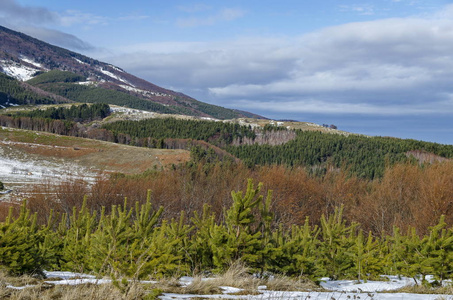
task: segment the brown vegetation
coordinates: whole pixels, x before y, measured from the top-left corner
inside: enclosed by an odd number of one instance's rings
[[[48,160],[73,163],[75,162],[82,167],[89,168],[93,171],[116,172],[122,172],[128,174],[140,173],[154,167],[159,168],[186,162],[190,160],[190,154],[188,150],[153,149],[129,146],[100,141],[74,137],[60,136],[54,134],[14,129],[0,129],[0,149],[8,149],[12,156],[24,156],[24,154],[31,154],[33,159],[39,160],[43,159]]]
[[[185,211],[187,216],[192,216],[194,211],[201,212],[204,204],[211,206],[219,221],[223,218],[224,208],[231,205],[231,190],[244,190],[248,177],[264,184],[263,190],[273,190],[272,211],[275,217],[276,223],[288,227],[294,224],[302,224],[307,217],[316,225],[319,221],[321,216],[333,213],[336,207],[343,206],[346,220],[359,222],[365,231],[371,231],[374,235],[391,234],[394,225],[404,230],[410,226],[414,226],[419,234],[425,234],[428,227],[436,224],[441,215],[446,215],[447,226],[453,225],[453,162],[445,162],[422,167],[409,164],[399,164],[387,169],[382,179],[371,181],[349,176],[347,171],[332,170],[323,178],[309,176],[303,168],[290,169],[280,166],[261,167],[251,170],[240,164],[222,165],[199,165],[192,167],[181,167],[160,171],[152,171],[140,176],[113,176],[99,179],[90,187],[78,181],[66,182],[56,185],[43,185],[30,192],[29,207],[34,211],[43,212],[42,217],[51,209],[62,212],[70,212],[73,206],[80,206],[85,194],[90,208],[98,211],[104,206],[108,207],[112,204],[122,204],[126,196],[130,205],[136,201],[145,203],[147,190],[152,190],[152,205],[164,207],[164,219],[178,218],[181,211]],[[4,207],[0,212],[0,216],[5,216]]]

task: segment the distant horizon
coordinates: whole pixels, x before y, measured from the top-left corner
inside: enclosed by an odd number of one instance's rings
[[[176,0],[170,3],[134,0],[123,3],[83,0],[71,3],[46,0],[4,0],[0,9],[0,25],[26,34],[47,42],[117,66],[134,75],[162,87],[184,93],[200,101],[229,108],[251,112],[272,119],[289,119],[320,124],[335,124],[340,130],[368,135],[415,139],[453,145],[453,84],[453,5],[444,1],[410,0],[386,0],[375,2],[333,1],[309,2],[289,0],[276,3],[272,1],[189,1]]]

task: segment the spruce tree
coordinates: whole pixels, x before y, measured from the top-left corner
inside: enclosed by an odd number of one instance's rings
[[[31,215],[30,210],[26,209],[26,201],[21,206],[19,215],[17,219],[12,218],[12,206],[10,209],[9,214],[5,222],[0,224],[0,266],[4,267],[11,275],[36,274],[43,276],[43,267],[45,263],[40,255],[39,246],[41,239],[38,233],[39,229],[36,223],[36,214]]]
[[[89,262],[90,258],[89,250],[91,246],[92,239],[92,234],[96,226],[96,212],[90,213],[86,205],[86,198],[85,198],[81,208],[78,212],[75,206],[70,217],[65,214],[64,213],[57,230],[61,235],[64,235],[63,241],[64,241],[62,253],[63,267],[66,270],[80,272],[85,272],[92,269]]]
[[[445,216],[441,216],[438,224],[430,228],[430,232],[428,236],[424,237],[423,242],[422,252],[424,255],[421,264],[427,272],[432,273],[442,286],[443,281],[453,277],[453,232],[452,228],[446,230]]]
[[[353,257],[353,247],[356,243],[356,237],[355,232],[358,224],[354,223],[348,226],[343,218],[343,207],[335,209],[335,213],[327,218],[323,215],[321,218],[321,242],[319,246],[318,257],[317,272],[319,276],[326,276],[326,275],[332,279],[337,279],[351,275],[351,269],[354,264]]]

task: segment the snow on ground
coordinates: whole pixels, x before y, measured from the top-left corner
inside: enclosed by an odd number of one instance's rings
[[[2,61],[1,59],[0,64],[6,74],[19,80],[24,81],[31,79],[36,72],[40,70],[32,68],[20,64],[20,63],[11,62],[3,60]]]
[[[80,178],[91,182],[95,180],[97,174],[75,164],[63,161],[47,161],[43,162],[35,160],[32,156],[14,157],[13,155],[5,156],[3,148],[0,148],[0,181],[7,183],[18,183],[43,182],[49,179],[54,179],[65,180],[73,178]],[[2,141],[2,144],[12,148],[18,143],[13,143],[6,141]],[[33,147],[33,143],[28,146]]]
[[[396,276],[386,276],[388,279],[388,281],[369,281],[365,283],[362,279],[360,282],[356,280],[331,281],[327,279],[322,279],[321,286],[327,290],[342,291],[361,291],[366,292],[383,291],[394,290],[406,286],[415,284],[413,278],[399,278]]]
[[[159,298],[163,300],[197,299],[203,298],[208,299],[239,299],[262,300],[306,300],[346,300],[350,299],[373,300],[434,300],[443,299],[448,300],[452,299],[451,296],[446,295],[428,294],[390,293],[356,293],[334,292],[290,292],[268,291],[260,291],[261,293],[257,295],[233,295],[229,294],[207,295],[183,294],[165,293],[161,296]]]
[[[75,60],[79,63],[81,64],[88,65],[88,64],[76,58],[72,58]]]
[[[94,82],[90,81],[85,81],[83,82],[78,82],[76,83],[80,85],[84,85],[88,86],[94,84]]]
[[[371,281],[359,283],[347,280],[335,281],[326,280],[320,285],[330,292],[299,292],[277,291],[267,290],[266,286],[260,286],[257,291],[261,294],[255,295],[232,295],[243,290],[237,288],[225,286],[221,286],[223,293],[215,295],[205,295],[185,294],[165,293],[158,298],[165,300],[173,300],[198,298],[219,299],[245,299],[262,300],[266,299],[273,300],[307,299],[312,300],[345,300],[349,299],[386,300],[434,300],[438,299],[453,300],[453,296],[435,294],[431,295],[421,294],[399,293],[392,293],[387,291],[395,290],[405,286],[413,284],[413,280],[409,278],[404,278],[399,279],[395,276],[386,276],[390,281]],[[187,286],[191,281],[191,277],[184,277],[180,279],[182,285]]]
[[[108,279],[98,279],[94,276],[85,274],[68,272],[60,271],[52,271],[54,272],[44,271],[45,274],[48,280],[45,282],[50,283],[57,285],[70,285],[87,284],[87,283],[94,284],[98,284],[109,283],[112,281]]]
[[[114,79],[118,80],[127,84],[131,85],[133,85],[129,83],[129,82],[122,78],[108,71],[101,68],[100,67],[99,71],[108,76]]]
[[[112,112],[121,113],[127,115],[127,119],[130,120],[139,120],[144,119],[151,118],[155,117],[156,113],[152,112],[134,109],[116,106],[110,106],[112,111]]]
[[[410,282],[410,278],[405,278],[399,279],[392,276],[388,276],[389,280],[380,285],[373,281],[351,284],[351,281],[328,281],[323,284],[324,288],[334,290],[325,292],[316,292],[318,291],[305,292],[277,291],[267,290],[266,286],[259,286],[257,295],[233,295],[243,291],[242,289],[226,286],[221,286],[222,294],[209,295],[187,294],[165,293],[159,297],[162,300],[173,300],[201,298],[212,299],[227,299],[274,300],[343,300],[351,299],[372,300],[436,300],[440,299],[453,300],[453,295],[425,294],[397,293],[386,292],[382,294],[380,291],[394,290],[399,288]],[[46,283],[58,285],[99,284],[110,283],[111,279],[99,279],[92,275],[77,273],[58,271],[44,271],[47,278]],[[182,286],[187,286],[193,281],[193,277],[184,276],[179,279]],[[21,289],[26,287],[16,287],[9,285],[8,288]],[[143,283],[157,283],[154,281],[143,281]],[[343,287],[352,287],[346,289]],[[209,278],[204,279],[209,281]],[[353,285],[356,288],[352,289]]]
[[[141,94],[145,96],[150,96],[150,95],[154,96],[167,97],[171,97],[173,96],[164,93],[156,92],[149,91],[140,89],[126,85],[119,85],[123,88],[129,91],[130,91]]]
[[[41,64],[36,62],[31,59],[28,58],[24,56],[23,56],[19,58],[21,59],[21,60],[26,62],[30,64],[35,66],[36,67],[41,68],[45,69],[44,68]]]
[[[124,73],[125,72],[121,69],[115,66],[110,64],[109,66],[117,71],[122,72]]]

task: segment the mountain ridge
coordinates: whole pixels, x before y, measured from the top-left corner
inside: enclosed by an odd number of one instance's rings
[[[60,47],[53,45],[19,32],[0,26],[0,38],[2,42],[0,46],[0,71],[21,81],[26,81],[42,73],[57,69],[63,71],[68,71],[86,77],[88,81],[100,88],[107,90],[115,90],[130,95],[139,99],[157,103],[175,109],[175,113],[179,113],[203,117],[211,117],[221,119],[226,119],[252,116],[262,118],[261,116],[254,114],[226,108],[202,102],[182,93],[161,87],[129,73],[118,67]]]

